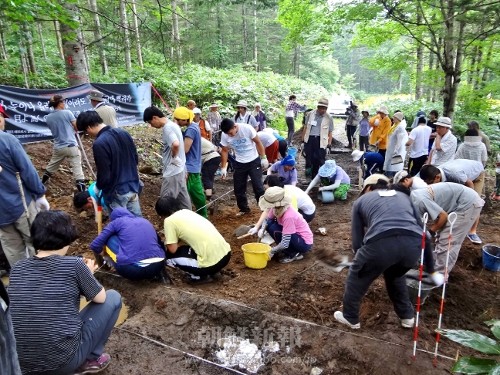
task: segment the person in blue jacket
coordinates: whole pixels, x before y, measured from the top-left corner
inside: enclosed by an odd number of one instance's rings
[[[360,162],[363,172],[363,179],[367,178],[373,174],[378,173],[382,173],[383,171],[384,157],[380,153],[376,152],[370,152],[366,151],[354,150],[351,155],[352,155],[353,161],[357,162],[358,161]]]
[[[153,225],[147,220],[141,217],[136,216],[124,208],[118,207],[111,212],[111,221],[95,239],[90,243],[90,248],[96,253],[105,256],[119,275],[131,280],[152,279],[159,278],[164,270],[165,251],[162,242],[157,233]]]
[[[11,134],[4,132],[5,120],[8,116],[4,108],[0,104],[0,185],[2,192],[0,196],[0,244],[11,268],[19,260],[29,257],[35,253],[31,239],[30,226],[38,211],[50,208],[45,196],[45,189],[31,161],[17,138]],[[25,210],[16,174],[19,173],[27,209]]]

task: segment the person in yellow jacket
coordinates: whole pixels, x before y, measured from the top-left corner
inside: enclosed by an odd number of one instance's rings
[[[382,106],[377,110],[377,114],[369,120],[370,126],[373,129],[369,141],[370,145],[376,146],[378,148],[378,152],[385,158],[385,155],[387,147],[388,137],[388,133],[390,129],[392,124],[390,119],[388,115],[389,112],[386,106]]]

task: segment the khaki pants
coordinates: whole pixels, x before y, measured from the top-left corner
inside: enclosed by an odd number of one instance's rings
[[[474,186],[473,188],[478,194],[481,197],[482,194],[484,194],[483,189],[484,191],[485,179],[485,172],[483,171],[473,182]]]
[[[33,221],[37,213],[35,206],[35,200],[32,200],[28,208],[30,219],[29,224],[25,211],[14,223],[1,227],[0,228],[0,240],[3,251],[11,267],[18,261],[34,255],[35,253],[31,239],[30,232],[30,225]]]
[[[61,163],[67,158],[70,164],[74,179],[77,180],[84,180],[84,176],[82,168],[81,158],[81,154],[79,148],[75,146],[71,147],[66,147],[58,149],[54,149],[53,152],[52,157],[47,166],[46,170],[49,174],[53,174],[58,170]]]
[[[448,267],[448,274],[452,270],[457,260],[461,246],[466,236],[474,223],[479,216],[485,201],[479,198],[469,209],[462,212],[457,212],[457,217],[453,227],[451,239],[450,253]],[[435,260],[435,270],[444,273],[448,247],[448,238],[450,231],[450,226],[448,222],[442,230],[436,234],[434,254]]]

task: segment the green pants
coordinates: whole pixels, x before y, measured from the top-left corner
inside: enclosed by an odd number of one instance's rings
[[[207,211],[206,207],[204,207],[206,205],[206,201],[200,173],[188,173],[187,185],[187,189],[192,202],[197,210],[201,209],[196,212],[205,218],[208,218]],[[200,209],[202,206],[205,208]]]
[[[347,192],[348,192],[350,188],[350,184],[343,183],[342,182],[338,188],[334,190],[334,198],[337,199],[342,200],[346,200],[347,198]]]

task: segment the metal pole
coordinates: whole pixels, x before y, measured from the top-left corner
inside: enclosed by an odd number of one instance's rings
[[[89,161],[82,142],[80,137],[78,131],[76,131],[75,134],[80,148],[88,167],[95,182],[96,178],[96,175]]]

